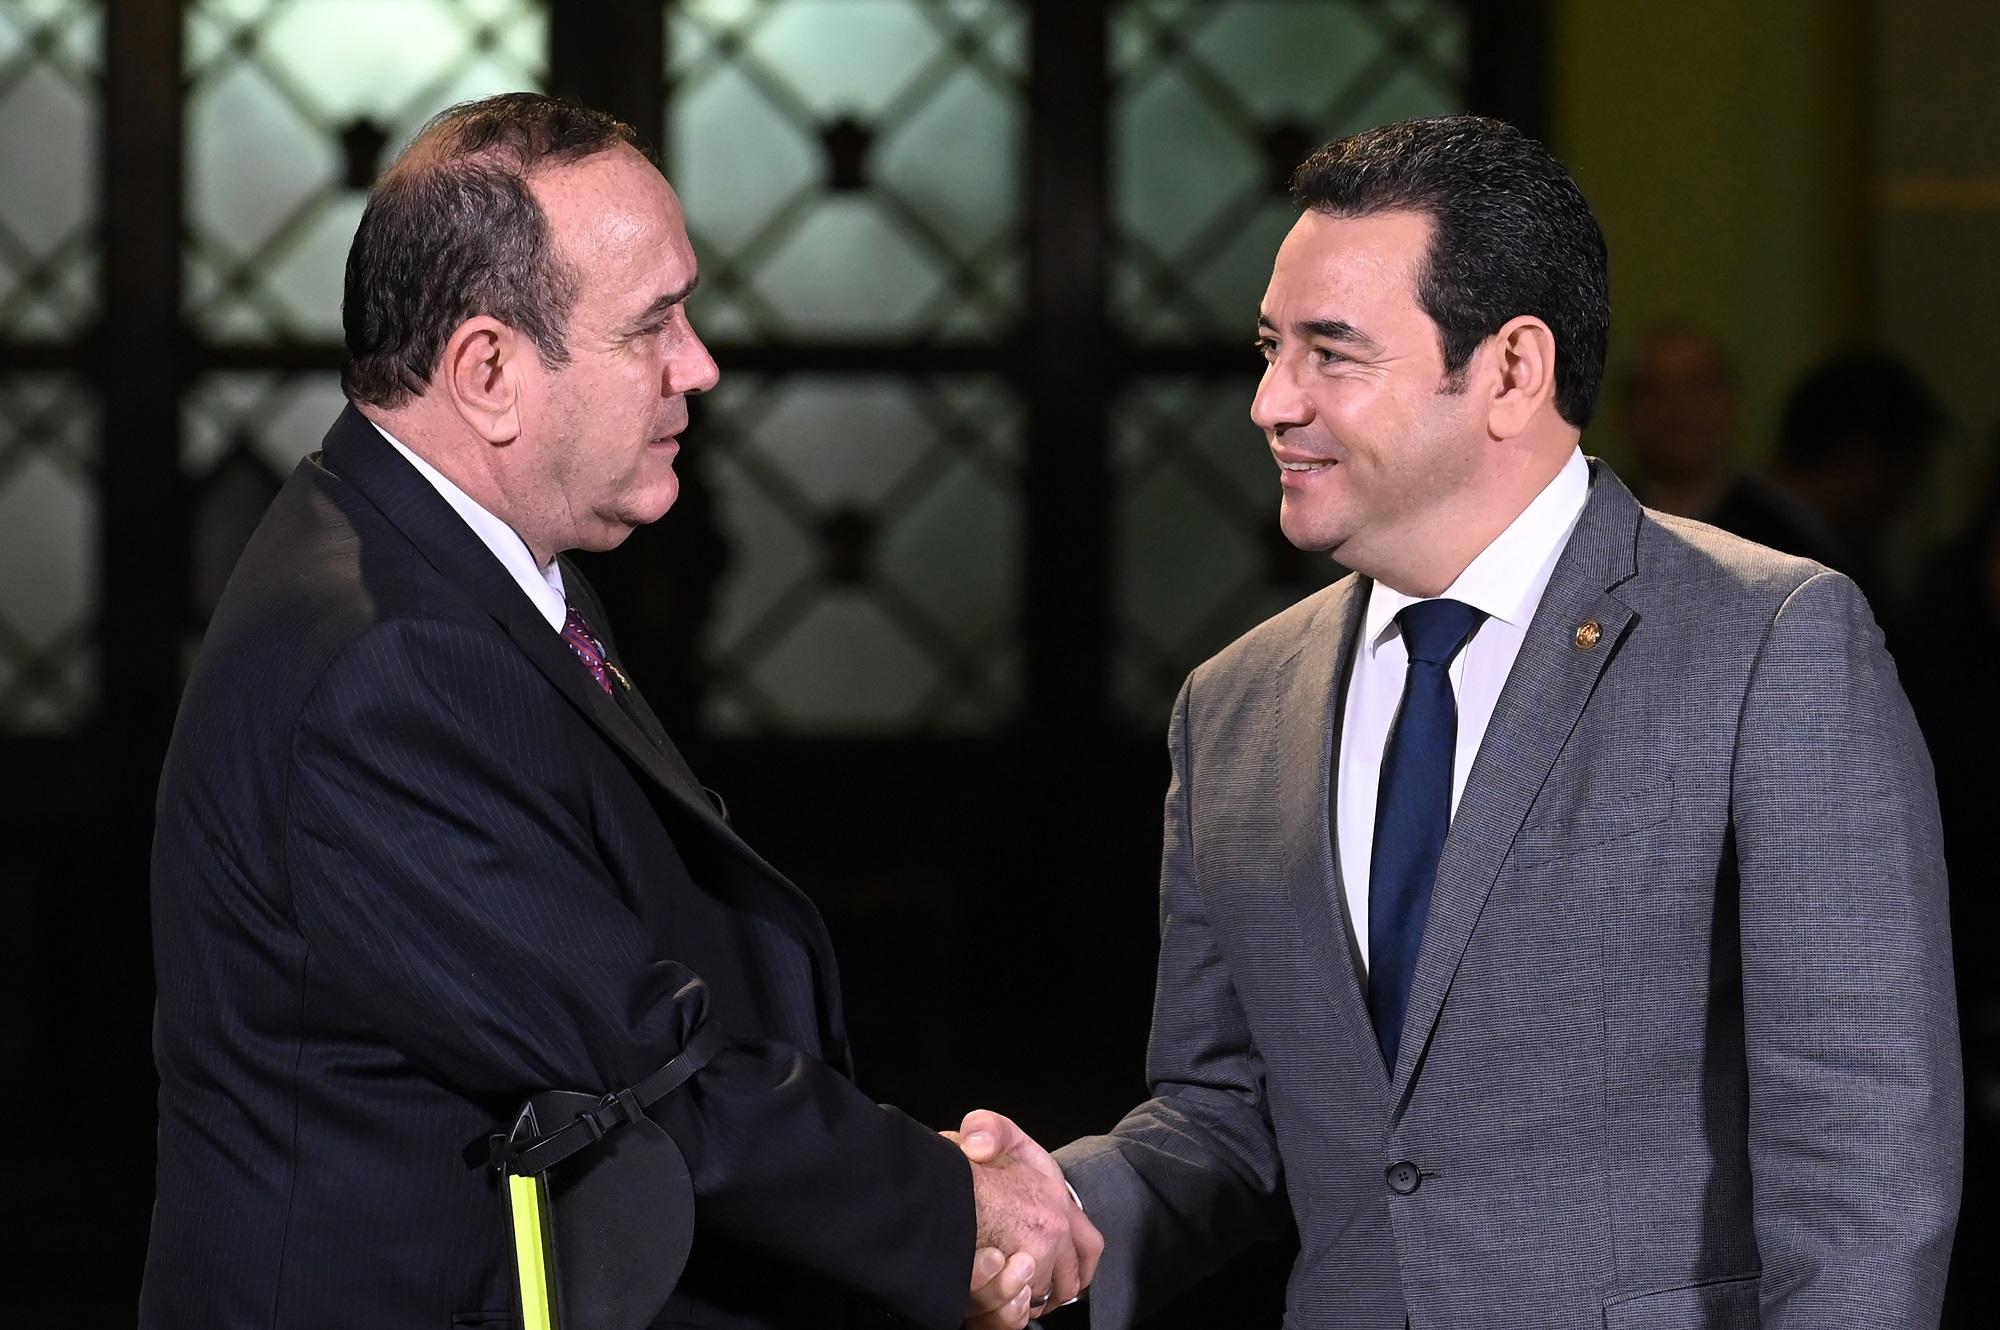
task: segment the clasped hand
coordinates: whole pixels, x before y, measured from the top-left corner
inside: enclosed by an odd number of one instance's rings
[[[1075,1201],[1055,1160],[1008,1118],[984,1109],[967,1114],[958,1131],[942,1133],[959,1145],[972,1166],[976,1215],[976,1245],[967,1308],[967,1325],[975,1330],[1021,1330],[1031,1319],[1075,1299],[1090,1283],[1104,1246],[1102,1237]]]

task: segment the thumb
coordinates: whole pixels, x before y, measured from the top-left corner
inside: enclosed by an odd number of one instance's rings
[[[969,1112],[962,1121],[960,1129],[960,1146],[968,1158],[980,1163],[990,1162],[1015,1147],[1019,1134],[1018,1130],[1010,1120],[997,1113],[983,1109]]]

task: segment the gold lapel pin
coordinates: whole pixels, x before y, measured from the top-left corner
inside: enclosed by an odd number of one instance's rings
[[[1598,644],[1602,635],[1601,625],[1595,620],[1587,620],[1575,628],[1573,640],[1575,647],[1580,650],[1591,650]]]

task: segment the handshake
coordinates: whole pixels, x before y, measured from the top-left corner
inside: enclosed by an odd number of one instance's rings
[[[976,1242],[967,1307],[967,1325],[973,1330],[1021,1330],[1030,1320],[1077,1298],[1089,1286],[1104,1246],[1103,1238],[1077,1203],[1054,1159],[1006,1117],[984,1109],[967,1114],[958,1130],[942,1133],[961,1147],[972,1166],[976,1220]]]

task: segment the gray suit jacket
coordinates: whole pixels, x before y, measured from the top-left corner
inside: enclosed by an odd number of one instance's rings
[[[1295,1220],[1302,1248],[1286,1292],[1289,1327],[1494,1328],[1893,1327],[1935,1325],[1958,1203],[1962,1103],[1940,839],[1929,759],[1865,601],[1845,577],[1692,523],[1643,510],[1602,464],[1594,464],[1590,497],[1535,616],[1474,763],[1442,856],[1396,1069],[1382,1068],[1338,894],[1329,814],[1337,716],[1368,584],[1350,577],[1260,626],[1193,672],[1173,712],[1161,903],[1161,957],[1148,1071],[1154,1095],[1109,1134],[1067,1146],[1059,1158],[1109,1245],[1090,1299],[1095,1330],[1126,1325],[1249,1241]]]

